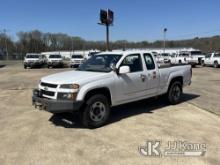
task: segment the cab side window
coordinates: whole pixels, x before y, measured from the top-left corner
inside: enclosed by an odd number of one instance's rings
[[[206,58],[210,58],[212,54],[208,54],[206,57]]]
[[[151,55],[152,54],[147,53],[145,54],[144,55],[144,59],[146,64],[147,70],[154,70],[155,68],[155,64],[153,59]]]
[[[141,58],[140,54],[132,54],[130,55],[129,55],[126,57],[125,58],[121,64],[121,66],[128,66],[130,67],[130,71],[133,72],[143,71]]]
[[[220,54],[214,54],[213,58],[214,57],[220,57]]]

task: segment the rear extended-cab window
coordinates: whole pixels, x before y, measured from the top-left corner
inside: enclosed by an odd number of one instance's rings
[[[145,63],[147,68],[147,70],[154,70],[155,69],[155,65],[152,55],[148,53],[145,53],[144,56]]]
[[[219,59],[220,55],[220,54],[214,54],[214,57],[218,57]]]

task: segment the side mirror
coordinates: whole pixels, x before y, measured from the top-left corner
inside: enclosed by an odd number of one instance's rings
[[[125,74],[130,73],[130,67],[128,66],[121,66],[119,69],[119,74]]]

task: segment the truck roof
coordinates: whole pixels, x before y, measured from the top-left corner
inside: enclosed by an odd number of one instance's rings
[[[116,51],[108,51],[99,53],[96,55],[109,54],[110,55],[111,54],[124,55],[138,53],[152,53],[150,51],[142,50],[129,50],[125,51],[121,50],[122,51],[118,50]]]

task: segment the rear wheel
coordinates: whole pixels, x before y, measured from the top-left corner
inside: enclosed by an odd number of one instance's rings
[[[26,67],[28,66],[24,65],[24,69],[28,68]]]
[[[101,126],[105,124],[107,121],[109,117],[110,113],[110,108],[109,103],[107,97],[101,94],[98,94],[93,96],[88,99],[84,108],[84,110],[82,110],[80,116],[82,124],[86,127],[91,128],[96,128]]]
[[[196,64],[194,64],[190,65],[194,68],[196,67]]]
[[[201,62],[202,67],[203,66],[205,66],[205,63],[203,59]]]
[[[218,62],[216,60],[214,63],[214,68],[218,68],[219,66]]]
[[[172,83],[169,88],[167,94],[167,96],[169,103],[174,105],[179,103],[181,98],[182,92],[182,84],[178,81],[176,81]]]
[[[179,64],[182,64],[182,62],[183,61],[179,60]]]

